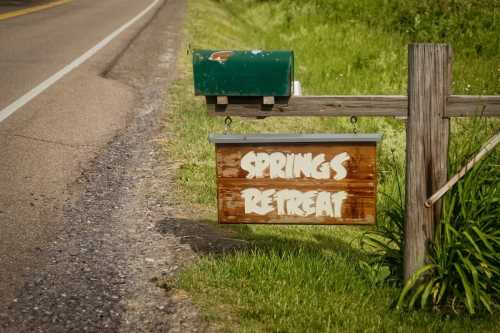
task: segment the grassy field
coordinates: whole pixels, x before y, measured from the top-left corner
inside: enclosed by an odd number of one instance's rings
[[[465,315],[458,316],[445,312],[400,312],[391,308],[400,289],[381,283],[388,272],[364,264],[369,255],[360,248],[358,240],[366,227],[297,227],[243,226],[233,228],[251,244],[249,249],[222,256],[207,256],[183,273],[177,286],[188,291],[203,310],[207,318],[224,331],[251,332],[398,332],[473,331],[492,332],[500,328],[500,319],[488,316],[471,318]],[[420,15],[418,20],[407,23],[402,15],[392,17],[406,9],[388,7],[393,1],[323,1],[191,0],[186,28],[186,47],[220,49],[291,49],[295,51],[296,79],[300,80],[305,94],[406,94],[406,45],[409,40],[426,40],[439,41],[444,29],[428,30],[427,36],[418,29],[418,25],[429,24],[424,5],[430,1],[414,2],[421,11],[405,13],[408,17]],[[207,117],[202,99],[193,96],[191,57],[184,53],[179,64],[181,75],[169,92],[171,114],[168,125],[175,136],[168,144],[168,152],[181,166],[178,172],[178,191],[187,201],[207,207],[210,212],[208,218],[215,222],[215,191],[214,149],[207,139],[208,133],[222,133],[224,120]],[[479,44],[466,47],[468,41],[464,36],[446,35],[455,45],[454,92],[458,94],[500,94],[500,64],[498,52],[498,23],[485,32],[470,22],[471,41],[475,35]],[[399,177],[393,169],[403,169],[405,141],[403,122],[394,119],[360,118],[358,126],[362,132],[382,132],[384,138],[378,150],[380,193],[393,194]],[[319,133],[352,132],[352,127],[347,118],[303,118],[299,119],[233,120],[232,133]],[[490,133],[498,128],[498,122],[489,122],[486,127]],[[382,209],[388,202],[380,195],[378,204]],[[459,121],[454,131],[462,131],[465,121]],[[460,146],[459,136],[455,135],[453,146]],[[485,33],[473,35],[477,29]],[[495,12],[491,17],[500,19]]]

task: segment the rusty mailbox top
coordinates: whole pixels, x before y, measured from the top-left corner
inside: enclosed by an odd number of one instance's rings
[[[293,73],[293,51],[263,51],[259,50],[247,51],[194,50],[193,55],[193,66],[195,94],[207,96],[291,96]]]

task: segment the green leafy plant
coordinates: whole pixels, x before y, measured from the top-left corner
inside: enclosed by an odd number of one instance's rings
[[[388,163],[391,177],[384,180],[384,192],[382,192],[383,200],[379,200],[380,204],[378,208],[379,213],[378,220],[378,226],[374,229],[366,231],[360,238],[361,247],[368,251],[370,260],[366,263],[374,267],[385,267],[389,269],[389,273],[386,277],[386,281],[396,285],[401,284],[403,277],[404,225],[405,212],[404,197],[404,180],[402,172],[402,163],[397,161],[393,150],[392,155],[392,161]]]
[[[476,165],[444,198],[442,219],[437,226],[434,241],[430,246],[428,264],[419,269],[404,285],[396,303],[398,308],[426,308],[430,306],[451,309],[455,312],[466,311],[471,314],[486,311],[491,313],[500,303],[500,153],[496,150],[485,160]],[[395,160],[391,172],[394,176],[392,181],[386,180],[385,188],[389,191],[383,194],[382,206],[379,210],[379,225],[375,229],[365,232],[361,239],[361,244],[371,255],[370,264],[374,267],[386,266],[391,271],[385,280],[394,284],[403,284],[404,218],[404,202],[401,173]],[[497,131],[498,123],[479,119],[456,123],[458,134],[452,144],[450,160],[450,173],[456,172],[478,149],[489,133]],[[464,143],[462,137],[471,138]]]
[[[491,156],[472,169],[449,193],[444,199],[443,216],[437,227],[434,241],[430,249],[429,263],[418,270],[406,283],[399,297],[397,306],[401,308],[406,306],[410,308],[418,307],[423,308],[429,305],[450,307],[455,313],[464,310],[472,314],[485,310],[491,313],[498,306],[500,299],[500,170],[500,154],[495,151]],[[469,141],[466,146],[470,147],[474,144]]]

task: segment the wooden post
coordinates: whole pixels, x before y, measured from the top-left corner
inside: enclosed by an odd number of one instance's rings
[[[408,55],[408,109],[406,161],[406,209],[405,226],[404,275],[405,281],[418,269],[424,265],[429,243],[432,242],[436,223],[440,220],[441,206],[439,202],[431,208],[425,206],[426,199],[447,182],[448,143],[449,139],[449,119],[444,118],[451,79],[451,48],[444,44],[410,44]]]

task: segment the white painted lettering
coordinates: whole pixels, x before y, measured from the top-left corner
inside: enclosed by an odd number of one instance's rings
[[[315,214],[315,200],[317,193],[317,191],[307,191],[309,192],[305,192],[302,196],[302,207],[305,214],[307,216]]]
[[[321,191],[323,192],[319,192],[317,197],[316,204],[316,215],[317,217],[322,216],[326,216],[333,217],[333,209],[332,205],[331,196],[329,192]]]
[[[294,155],[296,154],[291,153],[286,155],[285,177],[287,179],[292,179],[293,177],[294,159]]]
[[[331,169],[335,171],[336,173],[334,177],[335,180],[340,180],[344,179],[347,175],[347,171],[345,167],[343,165],[344,162],[350,159],[350,156],[345,152],[335,156],[331,161],[330,164]]]
[[[286,153],[279,152],[267,153],[250,151],[241,158],[240,167],[247,172],[246,179],[263,178],[268,174],[269,178],[274,179],[278,178],[285,179],[301,178],[326,179],[331,179],[332,169],[334,173],[333,179],[340,180],[347,178],[347,170],[344,164],[351,157],[345,152],[341,153],[335,156],[328,162],[323,153],[313,156],[312,153]]]
[[[258,215],[259,211],[259,207],[258,204],[261,200],[261,191],[257,189],[253,188],[249,188],[244,190],[243,191],[242,189],[241,194],[244,199],[244,202],[245,214],[257,213]]]
[[[257,153],[256,155],[255,168],[255,177],[258,178],[263,178],[265,170],[269,167],[269,155],[266,153]]]
[[[325,154],[317,154],[312,160],[311,176],[315,179],[329,179],[330,177],[330,168],[328,164],[323,162],[325,162]]]
[[[247,179],[251,179],[255,177],[255,167],[256,155],[254,151],[250,151],[243,156],[241,160],[240,165],[242,169],[248,172],[246,176]]]
[[[265,215],[273,211],[274,209],[273,204],[272,206],[273,200],[272,200],[274,193],[277,191],[273,189],[269,189],[262,192],[262,197],[260,213],[261,215]]]
[[[347,193],[344,191],[340,191],[342,192],[337,192],[333,194],[332,195],[332,201],[334,209],[334,216],[332,217],[339,218],[342,216],[342,206],[343,202],[347,197]]]
[[[302,173],[305,177],[311,177],[312,161],[312,153],[306,153],[304,154],[295,154],[294,167],[294,177],[296,178],[300,178]]]
[[[252,214],[265,215],[274,212],[279,216],[287,215],[292,216],[309,216],[314,215],[318,217],[323,216],[338,218],[342,218],[342,209],[344,201],[349,195],[344,191],[337,192],[313,191],[302,192],[297,190],[289,189],[278,190],[270,189],[262,191],[255,188],[249,188],[241,191],[241,194],[244,200],[244,208],[245,214]]]
[[[283,153],[279,152],[275,152],[271,154],[270,155],[269,159],[270,167],[270,177],[271,179],[278,178],[286,178],[285,175],[285,170],[284,170],[286,163],[287,162],[286,157]]]
[[[288,190],[284,189],[286,190],[281,190],[276,193],[274,197],[274,199],[276,202],[277,210],[277,214],[280,215],[286,215],[285,208],[285,203],[289,196]]]
[[[292,215],[303,216],[305,215],[301,208],[300,209],[302,193],[300,191],[294,190],[288,190],[288,197],[286,203],[287,216],[288,215]]]

